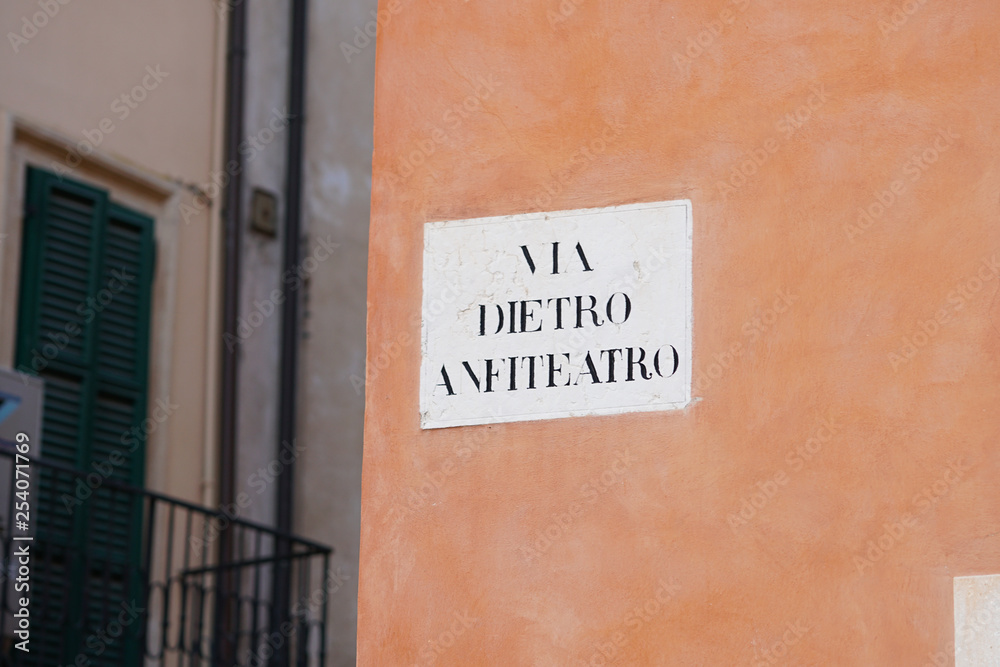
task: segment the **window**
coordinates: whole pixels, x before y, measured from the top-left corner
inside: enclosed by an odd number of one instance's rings
[[[33,649],[52,654],[38,657],[44,664],[74,664],[75,655],[63,655],[64,647],[76,647],[105,628],[140,589],[141,505],[103,485],[106,479],[143,486],[151,292],[155,253],[152,219],[110,201],[108,192],[31,167],[27,176],[16,358],[16,369],[45,379],[41,457],[53,462],[91,473],[84,484],[64,475],[43,475],[36,503],[38,536],[32,599],[41,613],[33,625]],[[92,665],[138,665],[138,627],[131,627],[115,642],[94,641],[88,654]],[[84,627],[74,627],[68,619],[85,618]]]

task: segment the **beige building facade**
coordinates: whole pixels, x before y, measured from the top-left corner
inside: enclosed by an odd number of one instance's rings
[[[214,497],[215,403],[219,329],[217,310],[220,227],[218,194],[210,198],[211,176],[220,164],[225,25],[210,3],[188,0],[169,8],[141,2],[124,8],[117,3],[4,3],[0,17],[8,45],[0,66],[0,105],[3,109],[2,162],[2,234],[0,278],[0,359],[13,368],[21,259],[21,234],[26,168],[36,167],[107,190],[112,198],[154,218],[157,250],[150,343],[150,396],[178,402],[177,413],[148,436],[148,487],[209,505]]]
[[[326,609],[325,664],[354,665],[364,370],[365,276],[370,185],[374,43],[346,56],[339,43],[355,40],[354,26],[365,32],[375,2],[306,2],[307,22],[299,263],[291,268],[282,263],[288,170],[291,0],[141,2],[15,1],[0,6],[3,57],[0,61],[0,367],[43,376],[59,368],[58,355],[47,357],[42,334],[36,350],[17,349],[23,335],[26,231],[33,216],[31,179],[100,193],[107,206],[151,221],[156,256],[150,267],[147,366],[142,389],[142,460],[131,479],[147,491],[196,505],[228,519],[275,527],[278,513],[278,478],[287,467],[294,467],[291,532],[334,549],[325,582],[319,579],[321,551],[313,555],[312,581],[292,575],[302,599],[319,592]],[[282,311],[292,299],[299,304],[296,438],[287,444],[280,438]],[[238,181],[241,203],[237,327],[225,330],[226,188]],[[226,137],[233,105],[226,95],[232,59],[232,14],[244,12],[242,123],[239,167],[226,162]],[[231,460],[232,503],[224,503],[220,491],[224,408],[222,363],[228,352],[236,359],[235,450]],[[235,642],[239,665],[274,649],[252,634]],[[253,530],[233,536],[233,559],[251,552]],[[196,534],[184,548],[171,546],[149,558],[163,567],[166,550],[178,556],[200,538]],[[210,553],[214,553],[213,517],[203,516]],[[110,323],[116,299],[96,320]],[[248,569],[230,583],[238,588],[250,574]],[[249,610],[230,613],[244,626]],[[71,333],[59,355],[74,351]],[[58,450],[41,441],[41,457]],[[146,518],[158,515],[146,501]]]

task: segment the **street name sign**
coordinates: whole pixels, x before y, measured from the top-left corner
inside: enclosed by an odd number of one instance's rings
[[[691,402],[692,210],[689,200],[427,223],[424,232],[420,413],[422,429],[468,425],[678,409]]]

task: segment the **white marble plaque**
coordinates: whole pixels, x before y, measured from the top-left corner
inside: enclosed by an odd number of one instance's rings
[[[540,213],[425,224],[424,239],[420,407],[422,428],[427,428],[677,409],[689,404],[691,387],[692,205],[686,200],[595,209]]]
[[[1000,575],[954,577],[954,612],[955,634],[954,653],[956,667],[980,667],[988,665],[1000,665]],[[950,665],[950,656],[943,652],[938,658],[931,657],[935,665]]]

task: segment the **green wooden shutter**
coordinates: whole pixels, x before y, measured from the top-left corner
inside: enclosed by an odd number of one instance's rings
[[[146,415],[152,274],[155,254],[152,219],[109,202],[107,192],[35,168],[28,171],[16,364],[19,369],[45,378],[42,457],[87,471],[142,487],[144,480],[145,438],[126,435],[142,431]],[[87,639],[116,617],[121,603],[139,600],[142,500],[100,486],[80,506],[76,485],[65,475],[43,475],[40,485],[38,530],[40,545],[47,549],[36,595],[62,603],[44,604],[38,645],[50,647],[53,663],[72,662],[81,651],[96,665],[130,665],[138,661],[137,623],[115,643],[100,643],[101,653],[87,646]]]

